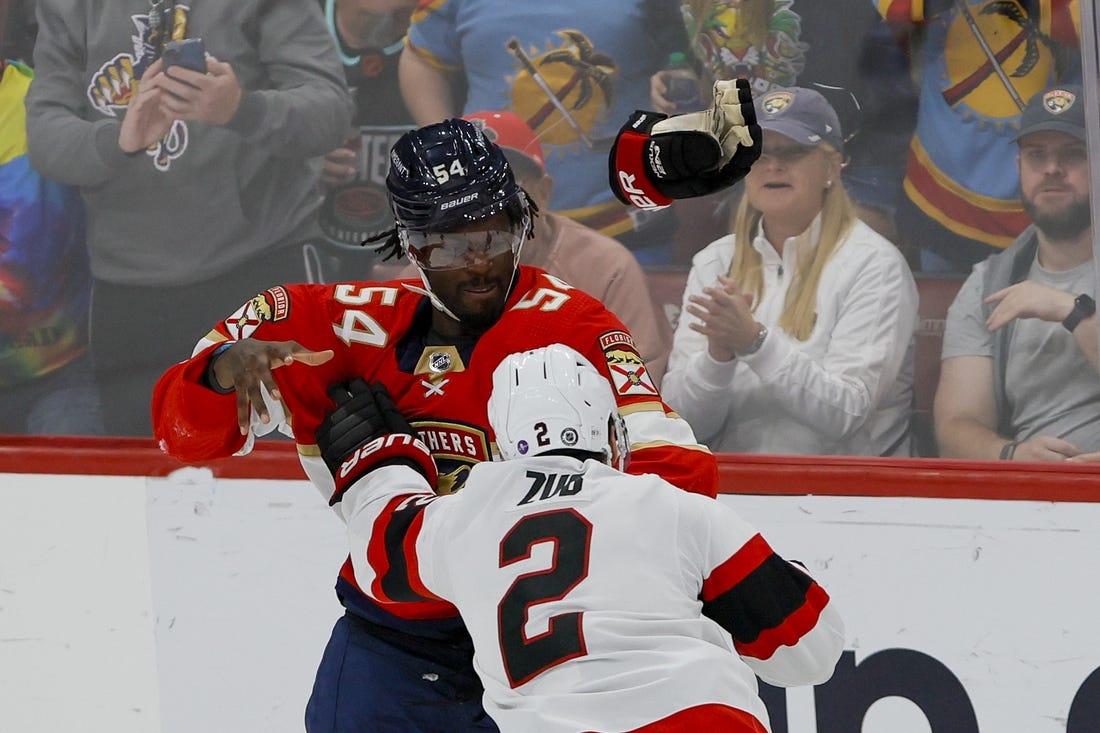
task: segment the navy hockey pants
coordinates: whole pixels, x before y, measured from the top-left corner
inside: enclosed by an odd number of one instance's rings
[[[371,623],[353,614],[345,614],[335,625],[320,664],[305,715],[306,733],[480,733],[499,730],[484,711],[481,702],[483,689],[472,667],[472,647],[408,636]]]

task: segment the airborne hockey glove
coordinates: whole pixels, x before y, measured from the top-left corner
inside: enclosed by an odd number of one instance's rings
[[[421,473],[434,489],[439,475],[429,449],[415,434],[414,430],[392,401],[384,385],[376,382],[368,385],[361,377],[347,382],[334,385],[327,392],[337,406],[327,415],[317,430],[316,438],[323,460],[335,479],[335,491],[330,500],[330,506],[339,502],[347,488],[371,470],[390,465],[406,465]]]
[[[708,110],[669,117],[661,113],[638,110],[621,129],[609,154],[610,186],[621,202],[640,208],[655,209],[670,205],[673,200],[701,196],[729,187],[744,177],[761,153],[761,131],[757,123],[750,88],[746,79],[716,81],[713,90],[715,104]]]

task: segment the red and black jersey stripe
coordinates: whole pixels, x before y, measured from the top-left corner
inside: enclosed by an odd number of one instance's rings
[[[401,604],[392,609],[397,615],[407,618],[440,618],[456,615],[457,611],[452,605],[431,593],[421,582],[416,561],[415,545],[423,520],[423,512],[428,502],[403,496],[392,499],[375,522],[367,550],[367,560],[377,576],[372,584],[371,595],[387,604]]]
[[[793,646],[815,626],[822,610],[829,600],[828,594],[807,575],[776,554],[758,533],[726,561],[716,568],[704,582],[701,596],[704,614],[716,621],[731,633],[739,655],[768,660],[780,646]]]

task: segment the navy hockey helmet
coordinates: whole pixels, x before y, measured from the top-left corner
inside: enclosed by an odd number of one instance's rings
[[[529,202],[516,182],[502,150],[488,139],[476,125],[466,120],[456,118],[433,124],[406,133],[391,147],[390,168],[386,183],[394,216],[399,228],[414,231],[446,231],[505,212],[516,226],[529,219]]]

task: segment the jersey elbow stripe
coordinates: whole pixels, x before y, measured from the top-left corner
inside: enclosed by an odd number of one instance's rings
[[[754,572],[770,557],[774,556],[773,550],[760,534],[755,534],[728,559],[713,570],[703,583],[701,597],[706,602],[710,602],[733,590]]]
[[[778,626],[764,631],[751,643],[740,643],[735,639],[735,647],[740,655],[765,660],[770,659],[780,647],[795,647],[798,642],[815,628],[822,612],[830,599],[822,587],[815,583],[807,590],[805,602]]]
[[[409,603],[439,601],[438,597],[420,592],[425,590],[419,580],[413,581],[410,574],[416,569],[415,552],[415,542],[423,517],[423,504],[406,504],[407,497],[396,497],[388,503],[374,525],[368,548],[368,562],[377,574],[372,584],[372,596],[385,603]],[[406,554],[407,550],[413,552],[411,565]]]
[[[763,659],[769,658],[779,646],[794,644],[815,625],[828,596],[808,575],[795,569],[786,561],[774,553],[761,536],[757,535],[714,572],[703,584],[704,614],[717,621],[730,632],[740,653]]]

